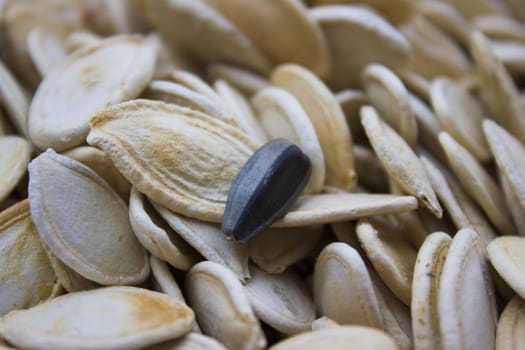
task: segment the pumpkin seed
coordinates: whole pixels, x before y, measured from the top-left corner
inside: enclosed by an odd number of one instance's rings
[[[213,262],[205,261],[197,264],[190,270],[186,277],[185,286],[189,304],[195,312],[197,321],[202,328],[203,332],[217,339],[229,349],[235,350],[239,349],[263,349],[266,345],[266,340],[251,306],[245,289],[232,271],[227,268]]]
[[[0,154],[0,202],[7,198],[26,173],[26,168],[31,156],[31,146],[24,138],[13,135],[7,136],[0,136],[0,148],[2,151]]]
[[[462,229],[456,233],[450,245],[445,262],[443,266],[439,283],[438,300],[438,315],[441,341],[443,348],[459,348],[494,349],[497,319],[496,301],[483,244],[478,235],[472,229]]]
[[[209,66],[207,70],[207,75],[209,80],[213,81],[221,79],[229,83],[248,96],[254,95],[258,91],[269,85],[269,82],[264,78],[255,73],[233,65],[216,63]]]
[[[161,102],[142,100],[136,100],[114,106],[95,115],[91,121],[91,131],[88,137],[88,143],[97,146],[107,153],[119,171],[141,192],[174,212],[208,221],[220,222],[226,202],[227,196],[233,181],[255,148],[246,135],[230,125],[197,111]]]
[[[498,324],[496,336],[496,350],[501,350],[505,349],[512,350],[516,350],[521,349],[525,346],[522,335],[524,331],[525,323],[524,324],[525,307],[523,299],[516,295],[511,300],[506,306],[501,315]]]
[[[134,236],[128,217],[128,208],[121,198],[94,172],[82,164],[64,156],[59,155],[49,149],[33,160],[29,166],[29,198],[33,220],[42,240],[61,261],[87,279],[103,284],[139,283],[149,275],[149,267],[146,252]],[[77,196],[85,200],[76,200]],[[91,221],[94,216],[97,221]]]
[[[54,299],[27,310],[12,311],[2,318],[1,335],[11,343],[22,348],[45,349],[139,349],[152,344],[179,337],[189,332],[195,321],[193,311],[184,304],[163,294],[140,288],[117,286],[97,289],[90,291],[71,293]]]
[[[523,298],[525,295],[525,286],[523,277],[524,271],[525,261],[521,252],[525,243],[525,238],[509,236],[507,237],[498,237],[489,244],[487,248],[488,256],[492,265],[508,285],[519,295]]]
[[[60,63],[44,78],[31,102],[28,119],[29,133],[34,144],[43,150],[50,147],[58,151],[62,151],[84,143],[89,130],[88,122],[92,114],[114,104],[136,97],[147,85],[151,79],[155,62],[155,53],[150,47],[145,40],[138,36],[124,36],[106,39],[95,45],[76,52]]]

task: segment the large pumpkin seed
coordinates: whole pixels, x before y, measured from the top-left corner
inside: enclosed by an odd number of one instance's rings
[[[176,212],[203,220],[219,222],[222,216],[231,184],[255,148],[249,139],[236,128],[202,113],[185,108],[160,102],[136,100],[114,106],[95,115],[91,121],[91,131],[88,137],[88,142],[100,148],[108,154],[119,171],[140,191],[153,200]]]
[[[40,243],[39,237],[31,218],[28,201],[24,200],[1,212],[0,217],[0,263],[2,267],[0,275],[0,316],[12,310],[31,307],[51,296],[56,277],[44,250]]]
[[[7,198],[26,173],[26,168],[31,156],[31,145],[23,138],[18,136],[10,135],[8,136],[0,136],[0,149],[2,150],[0,154],[0,202]]]
[[[497,315],[495,295],[492,285],[492,280],[489,273],[487,261],[484,254],[484,246],[478,235],[472,229],[464,229],[457,232],[451,244],[440,276],[438,298],[438,315],[441,341],[443,348],[448,349],[463,347],[475,349],[494,349]]]
[[[1,335],[11,343],[22,348],[41,349],[137,349],[166,340],[179,337],[189,332],[194,323],[194,315],[192,310],[182,303],[163,294],[135,287],[107,287],[90,291],[73,293],[59,297],[28,310],[13,311],[2,318]]]
[[[134,236],[129,220],[127,206],[102,178],[82,164],[52,151],[48,150],[32,161],[29,166],[29,198],[32,216],[42,240],[61,261],[84,277],[102,284],[114,284],[137,283],[142,281],[149,275],[149,267],[146,252]],[[93,221],[94,216],[98,219]]]
[[[525,305],[523,300],[517,295],[512,298],[503,311],[500,317],[498,324],[496,336],[496,350],[502,350],[506,349],[511,350],[516,350],[525,348],[525,344],[523,336],[525,329]]]
[[[236,276],[227,268],[212,262],[207,261],[196,264],[187,274],[185,286],[189,303],[195,312],[197,320],[204,333],[217,339],[229,349],[233,350],[242,349],[263,349],[266,345],[266,340],[251,306],[244,288]]]
[[[507,237],[498,237],[489,244],[487,248],[488,256],[492,265],[498,273],[516,293],[522,297],[525,297],[525,285],[523,277],[525,273],[525,260],[522,253],[525,242],[525,238],[509,236]]]
[[[147,86],[151,79],[155,62],[155,54],[145,40],[137,36],[124,36],[103,40],[97,45],[88,47],[72,54],[44,78],[31,102],[28,121],[31,140],[42,149],[51,147],[58,151],[66,150],[80,144],[84,143],[89,130],[88,122],[92,114],[116,103],[134,98]]]

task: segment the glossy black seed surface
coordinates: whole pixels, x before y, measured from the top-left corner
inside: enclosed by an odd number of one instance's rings
[[[284,139],[276,139],[265,144],[256,151],[243,167],[233,183],[228,196],[221,229],[227,235],[239,241],[246,241],[284,215],[300,194],[307,183],[311,172],[310,160],[296,145]]]

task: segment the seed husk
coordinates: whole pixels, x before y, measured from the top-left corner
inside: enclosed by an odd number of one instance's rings
[[[0,136],[0,148],[2,151],[0,154],[0,178],[2,179],[0,182],[0,202],[7,198],[21,180],[26,173],[26,168],[31,156],[31,146],[24,138],[14,135],[8,135],[6,136]]]
[[[466,191],[476,202],[483,210],[501,234],[515,234],[515,230],[513,226],[511,217],[502,193],[498,186],[488,173],[470,153],[447,133],[443,131],[439,137],[440,142],[449,160],[449,164]]]
[[[525,330],[525,305],[523,299],[516,295],[508,303],[504,309],[499,319],[496,336],[496,350],[502,350],[506,349],[511,350],[515,350],[522,349],[525,345],[523,342],[523,334]]]
[[[184,304],[168,296],[141,288],[120,286],[100,288],[90,291],[71,293],[54,299],[27,310],[18,310],[10,312],[2,318],[1,335],[11,343],[22,348],[43,349],[114,349],[140,349],[146,346],[182,336],[190,331],[195,321],[193,311]]]
[[[270,274],[252,265],[251,270],[252,277],[246,285],[247,294],[255,313],[262,321],[283,333],[289,335],[309,330],[311,324],[315,318],[315,306],[306,284],[292,269],[288,270],[280,274]]]
[[[199,254],[176,232],[160,217],[147,200],[143,194],[132,188],[129,203],[129,212],[130,222],[136,236],[143,246],[154,256],[167,262],[176,268],[185,271],[189,270],[194,264],[200,260]]]
[[[0,213],[0,263],[2,267],[0,274],[0,317],[11,310],[31,307],[51,296],[56,277],[44,250],[41,245],[37,230],[32,221],[29,208],[29,202],[25,200],[13,205]]]
[[[310,119],[314,127],[323,152],[326,170],[326,184],[348,191],[354,187],[357,181],[354,166],[351,135],[342,110],[335,97],[325,84],[309,71],[297,65],[285,64],[276,68],[271,75],[271,81],[272,85],[282,88],[294,95],[299,102]]]
[[[206,73],[210,81],[213,81],[221,79],[226,81],[248,96],[252,96],[257,92],[270,84],[268,80],[252,71],[246,70],[234,65],[216,63],[208,66]]]
[[[360,220],[356,227],[357,236],[366,255],[383,281],[396,296],[406,305],[410,305],[411,300],[412,276],[417,252],[411,245],[394,227],[384,224],[379,221],[365,220]]]
[[[438,315],[438,294],[441,275],[450,244],[452,240],[450,236],[442,232],[434,232],[427,236],[423,244],[418,252],[413,275],[411,308],[412,320],[412,327],[414,339],[414,347],[423,350],[430,350],[440,348],[441,344]]]
[[[10,118],[11,121],[19,133],[28,138],[28,125],[27,116],[29,108],[29,98],[23,88],[13,75],[8,69],[2,61],[0,61],[0,103],[6,110],[7,114]]]
[[[319,349],[342,350],[371,350],[375,349],[392,350],[398,349],[398,347],[392,338],[384,332],[374,328],[359,326],[338,326],[336,327],[330,327],[319,330],[303,333],[286,339],[270,347],[269,350],[314,350]]]
[[[153,206],[170,227],[205,258],[218,264],[226,266],[234,272],[240,280],[246,280],[250,278],[250,274],[248,266],[248,246],[239,242],[226,239],[226,237],[221,231],[218,225],[205,222],[176,214],[158,204],[153,202]]]
[[[322,250],[316,261],[314,275],[314,298],[316,306],[320,313],[341,324],[353,324],[381,328],[383,320],[371,280],[364,262],[359,254],[355,249],[344,243],[336,242],[328,245]]]
[[[284,215],[305,187],[310,175],[310,162],[307,156],[295,145],[284,139],[277,139],[267,143],[257,150],[245,164],[233,183],[229,192],[221,228],[225,235],[240,241],[247,241],[253,236],[272,224],[275,220]]]
[[[408,144],[390,127],[382,121],[373,107],[366,106],[361,109],[361,122],[365,130],[373,148],[387,172],[391,177],[402,189],[418,198],[436,217],[441,218],[442,214],[442,209],[430,184],[422,166],[419,160]]]
[[[93,114],[109,106],[138,96],[151,80],[155,63],[155,53],[144,39],[138,36],[119,36],[112,38],[106,39],[97,44],[78,51],[69,56],[47,75],[39,86],[31,102],[28,119],[29,133],[34,144],[43,150],[50,147],[58,151],[63,151],[84,143],[89,130],[88,122]]]
[[[360,86],[360,75],[364,67],[371,61],[390,67],[405,66],[408,61],[410,45],[403,35],[385,19],[369,9],[353,5],[330,5],[311,8],[310,14],[320,25],[326,38],[332,59],[332,74],[328,80],[335,89],[354,88]]]
[[[256,147],[245,134],[232,126],[197,111],[161,102],[142,100],[136,100],[114,106],[95,115],[91,121],[91,130],[87,142],[102,149],[112,160],[117,169],[142,193],[171,210],[184,215],[207,221],[220,222],[232,182]]]
[[[32,218],[42,240],[61,261],[87,279],[103,284],[115,284],[138,283],[144,280],[150,272],[146,251],[140,244],[133,233],[129,220],[127,206],[119,196],[106,182],[90,169],[82,164],[48,149],[29,164],[29,198]],[[76,197],[85,199],[79,201]],[[94,216],[97,221],[91,221]]]
[[[289,63],[296,63],[307,68],[322,78],[327,77],[331,70],[329,53],[325,37],[323,36],[318,24],[309,16],[308,9],[299,1],[290,1],[270,0],[252,3],[241,0],[209,0],[210,4],[233,23],[252,40],[256,47],[260,49],[274,64]],[[269,38],[276,38],[276,40],[269,40]]]
[[[362,74],[363,85],[367,95],[368,101],[377,111],[382,118],[400,134],[409,145],[413,148],[417,145],[418,137],[418,129],[413,109],[410,100],[408,91],[396,74],[386,67],[382,65],[373,63],[365,67]]]
[[[513,289],[515,293],[519,295],[523,298],[525,294],[524,272],[525,260],[522,253],[525,245],[525,238],[521,237],[508,236],[504,237],[498,237],[489,244],[487,248],[488,256],[492,265],[507,284]]]
[[[456,233],[451,243],[440,277],[438,296],[438,312],[440,335],[443,348],[459,348],[494,349],[497,319],[496,301],[488,266],[488,262],[485,256],[485,248],[479,236],[472,229],[462,229]]]
[[[308,116],[299,102],[292,94],[283,89],[275,87],[268,87],[261,90],[252,98],[252,102],[257,111],[260,122],[266,133],[271,139],[280,138],[284,138],[298,145],[301,149],[308,157],[311,163],[311,172],[310,179],[303,193],[316,193],[320,192],[325,182],[325,159],[314,127]]]
[[[263,349],[266,345],[266,340],[259,323],[249,302],[246,290],[236,276],[230,269],[206,260],[195,265],[186,276],[185,284],[186,294],[190,305],[195,312],[197,321],[204,333],[216,338],[228,348],[233,350],[250,349]]]

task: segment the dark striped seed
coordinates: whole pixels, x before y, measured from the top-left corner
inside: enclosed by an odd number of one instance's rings
[[[284,139],[276,139],[265,144],[256,151],[248,160],[233,183],[228,196],[221,229],[228,236],[240,241],[246,241],[284,215],[300,194],[307,183],[311,172],[310,160],[296,145]]]

